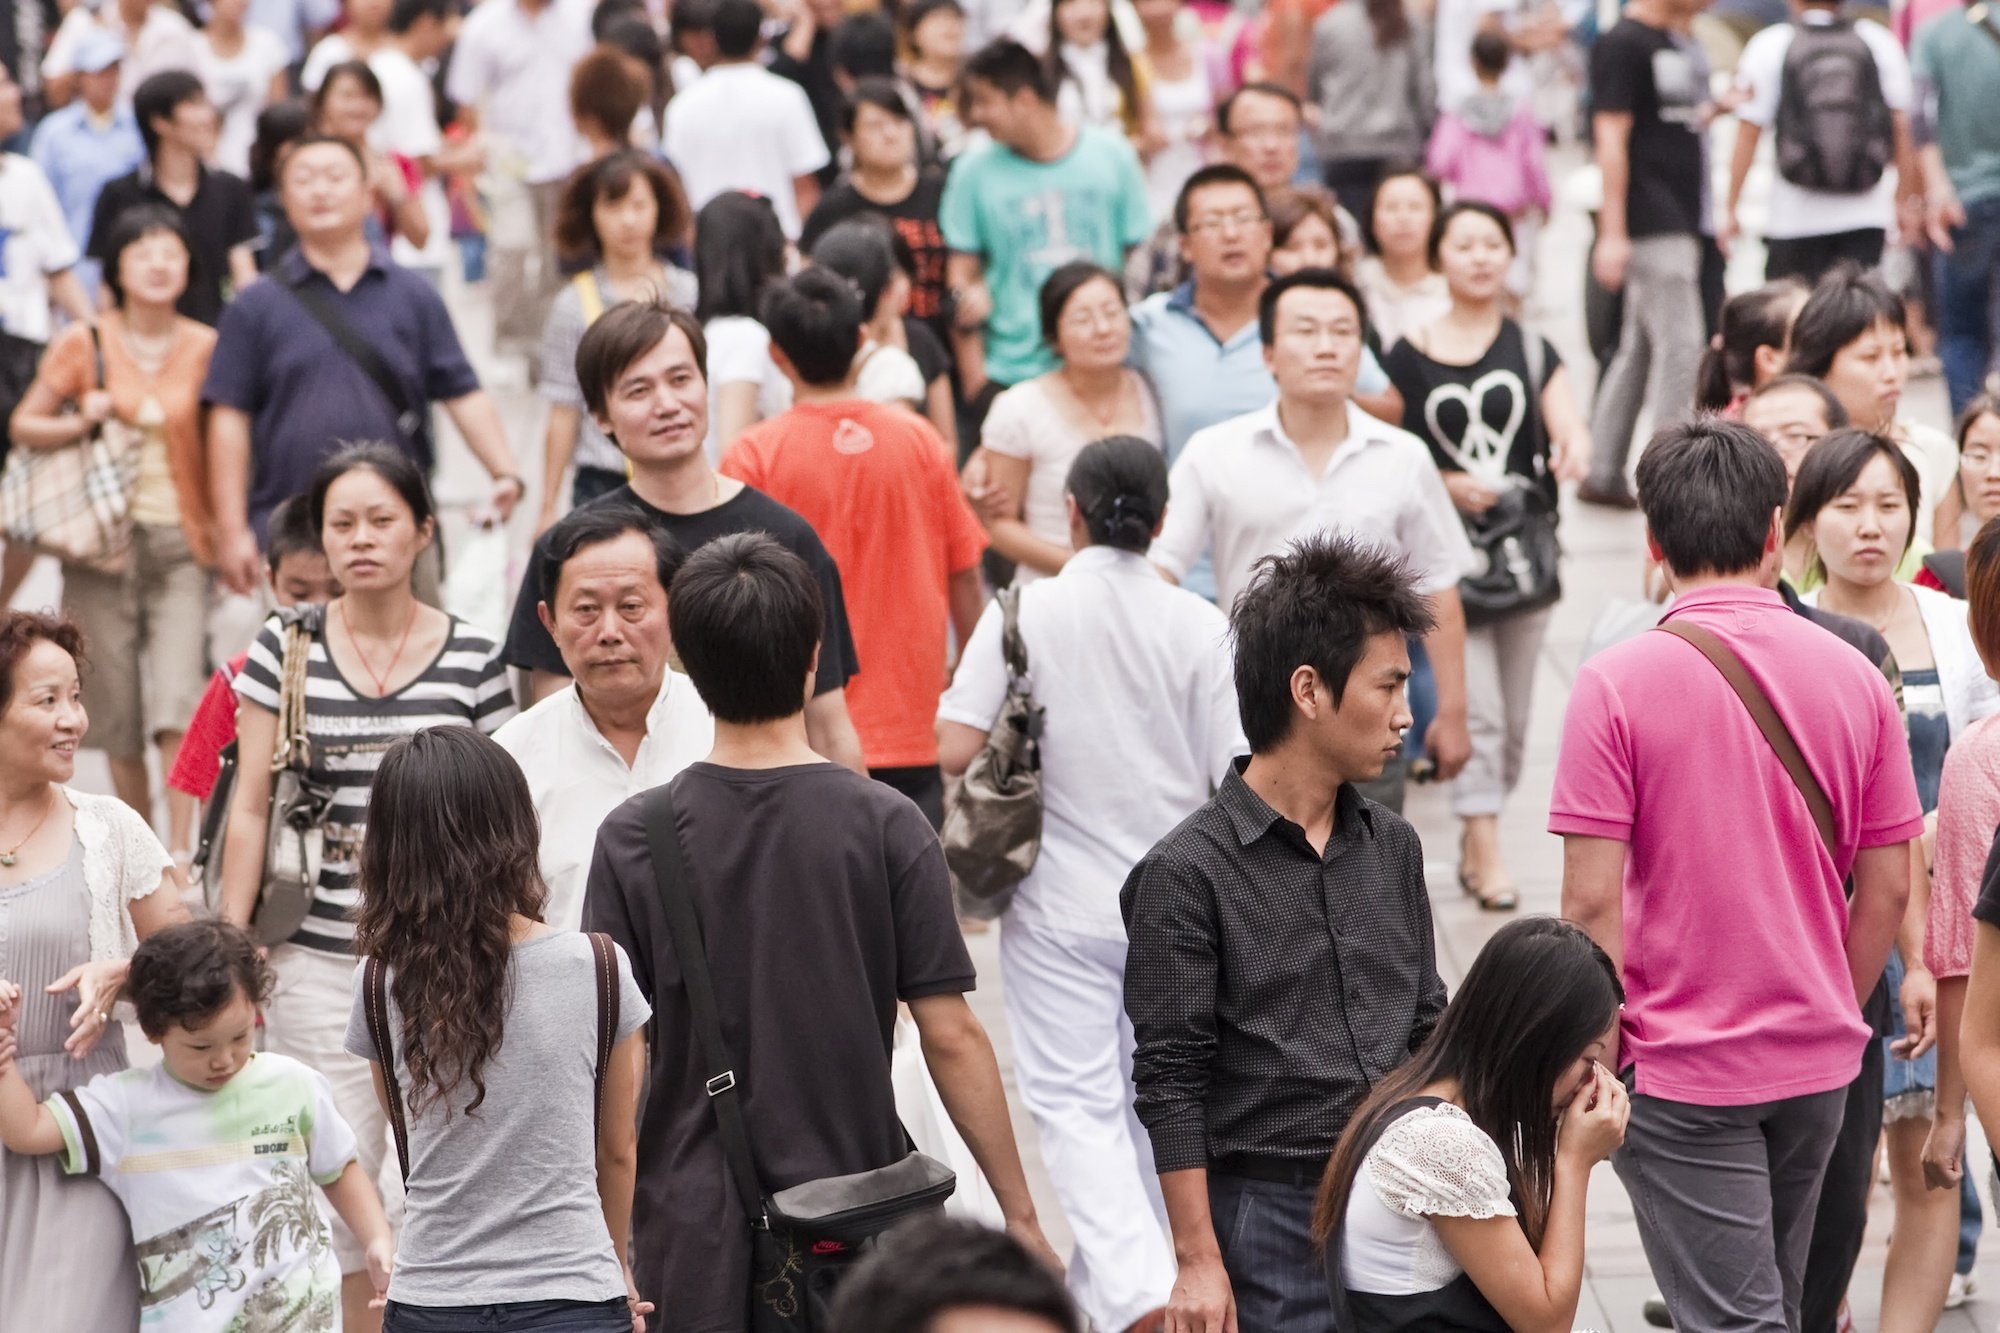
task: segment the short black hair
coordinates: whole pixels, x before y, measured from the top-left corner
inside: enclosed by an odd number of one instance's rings
[[[856,289],[866,319],[871,318],[894,277],[904,269],[896,250],[896,237],[891,224],[879,213],[861,213],[832,226],[813,245],[809,256],[812,264],[844,279]]]
[[[669,12],[669,30],[676,49],[679,49],[679,38],[694,33],[706,32],[712,34],[718,0],[672,0]]]
[[[1469,214],[1485,218],[1496,225],[1505,241],[1510,254],[1516,253],[1516,239],[1513,226],[1506,214],[1491,204],[1480,200],[1460,199],[1447,206],[1437,214],[1427,240],[1427,257],[1430,269],[1439,270],[1442,244],[1452,225],[1458,218]]]
[[[646,10],[641,0],[597,0],[592,12],[591,29],[593,40],[600,44],[605,42],[611,29],[620,22],[635,16],[645,19]]]
[[[1197,169],[1186,179],[1176,197],[1173,207],[1173,219],[1177,233],[1187,235],[1193,197],[1199,190],[1226,185],[1234,185],[1248,188],[1256,199],[1260,214],[1268,215],[1267,202],[1261,188],[1248,172],[1232,163],[1214,163]]]
[[[119,267],[125,250],[152,234],[167,233],[177,238],[189,253],[189,285],[194,281],[192,245],[183,214],[179,209],[165,203],[142,203],[115,214],[101,247],[93,246],[93,252],[103,256],[101,279],[116,306],[122,308],[125,298]]]
[[[891,78],[870,76],[859,78],[844,100],[840,112],[840,127],[843,133],[852,135],[858,110],[863,105],[869,105],[907,122],[915,123],[910,107]]]
[[[695,315],[704,324],[719,316],[757,317],[762,295],[771,283],[784,277],[788,242],[771,200],[732,189],[716,195],[700,208],[695,224],[694,267],[698,287]]]
[[[1299,118],[1303,120],[1303,103],[1298,95],[1278,84],[1266,81],[1258,81],[1245,84],[1223,99],[1217,108],[1216,117],[1217,128],[1224,136],[1232,133],[1231,124],[1232,114],[1240,99],[1245,96],[1263,96],[1273,98],[1288,104]]]
[[[1876,273],[1864,271],[1849,261],[1831,270],[1814,287],[1792,323],[1786,370],[1824,379],[1839,352],[1881,323],[1888,322],[1902,332],[1907,328],[1904,303]]]
[[[855,283],[825,268],[811,267],[771,287],[761,300],[760,321],[768,331],[774,348],[780,349],[806,384],[821,387],[841,384],[851,375],[868,316]]]
[[[1498,78],[1506,71],[1512,59],[1512,50],[1506,37],[1500,32],[1487,29],[1482,29],[1475,33],[1470,47],[1471,61],[1476,70],[1491,78]]]
[[[1705,415],[1661,429],[1645,447],[1636,470],[1638,497],[1651,536],[1670,571],[1678,575],[1737,575],[1755,570],[1763,560],[1774,514],[1785,504],[1788,486],[1784,464],[1775,447],[1760,433],[1742,423]]]
[[[393,489],[411,510],[415,524],[420,528],[435,517],[435,506],[424,472],[406,451],[385,441],[359,441],[343,445],[322,461],[306,494],[311,524],[315,532],[324,533],[326,500],[332,485],[349,472],[360,470],[372,471]]]
[[[896,32],[892,20],[881,12],[865,12],[846,16],[831,31],[828,50],[833,68],[853,78],[874,77],[893,78],[896,71]]]
[[[1288,736],[1296,716],[1290,681],[1299,666],[1310,666],[1339,700],[1371,637],[1387,633],[1420,637],[1435,627],[1434,611],[1407,562],[1384,547],[1343,536],[1320,534],[1301,539],[1281,553],[1258,560],[1251,582],[1238,597],[1230,616],[1234,638],[1234,668],[1240,720],[1253,754],[1268,752]]]
[[[1066,492],[1074,498],[1094,544],[1140,554],[1147,552],[1169,498],[1169,476],[1161,448],[1148,441],[1128,435],[1113,435],[1092,442],[1079,451],[1066,477]]]
[[[318,531],[313,523],[310,505],[305,496],[295,495],[282,500],[273,508],[267,521],[265,551],[269,571],[274,575],[285,558],[292,555],[324,556],[324,552]]]
[[[1813,376],[1795,373],[1784,373],[1749,391],[1745,399],[1745,403],[1778,393],[1796,389],[1812,392],[1818,396],[1824,408],[1829,432],[1850,425],[1849,415],[1839,399],[1823,381]]]
[[[315,116],[324,117],[327,102],[336,83],[343,79],[353,79],[368,96],[380,106],[386,101],[379,77],[365,60],[354,59],[337,63],[326,70],[319,85],[312,98]]]
[[[1801,459],[1784,516],[1784,534],[1787,540],[1857,483],[1863,470],[1877,457],[1888,459],[1905,494],[1912,521],[1900,557],[1914,541],[1921,490],[1920,478],[1914,463],[1894,441],[1881,434],[1849,426],[1830,432],[1813,443]]]
[[[938,1217],[908,1221],[882,1237],[870,1253],[855,1265],[835,1296],[830,1322],[832,1333],[931,1333],[939,1317],[954,1310],[992,1308],[1037,1318],[1063,1333],[1079,1333],[1081,1320],[1062,1280],[1009,1235],[968,1220]]]
[[[714,36],[718,52],[724,59],[739,60],[750,56],[757,48],[763,20],[763,9],[753,0],[719,0],[714,9],[710,30]]]
[[[600,416],[606,415],[609,395],[626,370],[665,341],[677,327],[688,340],[696,366],[706,379],[706,343],[701,323],[691,313],[657,300],[620,302],[591,324],[577,344],[574,369],[587,412]]]
[[[801,712],[806,704],[805,690],[824,625],[824,604],[818,584],[802,559],[767,535],[750,531],[718,537],[688,556],[669,591],[669,629],[684,670],[716,720],[740,725],[785,719]]]
[[[131,958],[123,995],[134,1005],[140,1027],[148,1037],[158,1041],[176,1026],[191,1030],[219,1013],[240,990],[259,1008],[270,996],[275,974],[260,954],[257,944],[242,928],[217,918],[174,925],[158,931],[141,940]]]
[[[1039,100],[1052,106],[1056,103],[1055,89],[1042,62],[1019,41],[1002,36],[988,43],[966,60],[960,79],[965,82],[976,79],[990,85],[1010,98],[1024,90],[1032,91]]]
[[[316,146],[329,145],[338,147],[354,161],[365,180],[369,168],[361,147],[344,138],[310,129],[285,145],[276,162],[276,182],[282,188],[287,169],[303,151]]]
[[[568,562],[584,549],[618,539],[634,531],[647,537],[654,550],[656,571],[662,590],[669,588],[685,560],[685,552],[673,537],[636,505],[619,499],[576,507],[547,531],[537,567],[543,599],[553,611],[562,572]]]
[[[1041,330],[1046,344],[1054,350],[1062,315],[1068,303],[1080,289],[1094,281],[1108,281],[1123,301],[1123,289],[1117,278],[1101,266],[1087,260],[1072,260],[1056,268],[1044,281],[1038,295]]]
[[[391,34],[405,35],[425,18],[434,18],[441,23],[446,22],[454,11],[453,0],[394,0],[386,28]]]
[[[1374,228],[1374,218],[1382,192],[1393,180],[1413,179],[1428,192],[1432,202],[1434,217],[1444,209],[1443,192],[1438,181],[1426,171],[1420,162],[1396,162],[1386,167],[1371,193],[1364,215],[1357,219],[1365,247],[1371,253],[1380,254],[1380,244]]]
[[[172,120],[180,105],[195,99],[207,97],[204,85],[198,76],[186,69],[168,69],[150,76],[140,83],[133,93],[132,110],[149,160],[157,155],[160,136],[152,123],[156,119]]]
[[[1259,300],[1259,332],[1262,345],[1269,349],[1275,342],[1278,303],[1287,292],[1302,288],[1338,291],[1352,300],[1360,319],[1362,336],[1366,340],[1369,328],[1367,304],[1359,289],[1351,279],[1332,268],[1305,268],[1276,279],[1266,286]]]

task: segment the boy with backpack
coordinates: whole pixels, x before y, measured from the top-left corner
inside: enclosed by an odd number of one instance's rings
[[[1735,78],[1742,96],[1727,202],[1719,238],[1726,246],[1738,234],[1737,207],[1758,143],[1766,130],[1774,134],[1777,164],[1765,230],[1767,281],[1792,276],[1812,283],[1839,262],[1851,260],[1868,269],[1880,264],[1888,228],[1897,217],[1899,203],[1920,200],[1920,180],[1907,116],[1913,101],[1911,69],[1902,49],[1888,29],[1870,20],[1847,21],[1839,14],[1839,0],[1793,0],[1793,21],[1759,31],[1745,47]],[[1906,215],[1919,224],[1921,212]]]

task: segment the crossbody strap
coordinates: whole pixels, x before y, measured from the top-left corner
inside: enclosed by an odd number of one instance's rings
[[[1020,585],[1014,584],[996,594],[1003,613],[1002,630],[1003,657],[1010,675],[1018,682],[1026,682],[1029,670],[1029,661],[1019,625],[1019,603],[1021,592]]]
[[[364,1013],[376,1054],[401,1174],[406,1181],[409,1174],[409,1151],[406,1112],[398,1078],[388,1015],[386,968],[381,959],[370,956],[364,963]]]
[[[680,966],[702,1065],[709,1072],[704,1084],[718,1123],[721,1143],[744,1210],[753,1227],[769,1225],[738,1093],[738,1082],[721,1027],[708,961],[692,894],[692,883],[677,826],[677,814],[670,784],[664,784],[646,793],[645,823],[654,872],[675,954]]]
[[[424,423],[422,414],[410,400],[407,387],[374,347],[353,329],[309,274],[305,280],[289,288],[300,305],[329,336],[341,350],[373,383],[396,415],[397,425],[407,443],[416,444],[422,436]]]
[[[617,1039],[620,1007],[619,981],[613,942],[608,934],[593,931],[586,936],[592,946],[597,998],[597,1033],[593,1130],[594,1140],[601,1142],[605,1082],[612,1052]]]
[[[1671,620],[1655,627],[1692,645],[1705,656],[1735,692],[1801,793],[1829,856],[1838,861],[1837,827],[1832,805],[1797,744],[1766,693],[1750,675],[1740,658],[1712,632],[1683,620]]]

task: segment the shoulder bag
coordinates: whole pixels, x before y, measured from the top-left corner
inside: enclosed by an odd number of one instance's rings
[[[386,968],[380,959],[372,956],[364,961],[363,1016],[377,1054],[401,1175],[406,1182],[410,1174],[407,1111],[396,1067],[389,1017]],[[613,942],[608,934],[592,932],[585,935],[592,947],[597,1000],[593,1121],[593,1138],[601,1137],[605,1079],[612,1050],[616,1043],[620,1009],[619,981]]]
[[[428,403],[412,403],[405,383],[386,362],[380,353],[347,322],[326,292],[314,282],[315,274],[309,273],[303,281],[289,287],[299,305],[323,329],[346,357],[367,376],[394,413],[397,429],[427,473],[434,465],[435,457],[430,433]]]
[[[1044,809],[1039,743],[1046,713],[1033,697],[1027,654],[1018,624],[1020,588],[1017,584],[997,594],[1003,615],[1002,648],[1008,674],[1007,694],[985,744],[968,766],[940,833],[962,912],[968,917],[991,920],[1005,912],[1018,885],[1038,860]]]
[[[1494,504],[1483,514],[1462,516],[1467,536],[1483,567],[1460,581],[1459,590],[1467,627],[1486,626],[1509,616],[1541,610],[1554,604],[1561,596],[1560,566],[1561,548],[1557,532],[1557,509],[1540,482],[1509,474],[1501,484]],[[1527,389],[1539,439],[1544,436],[1539,399],[1544,383],[1545,360],[1541,338],[1518,325],[1528,374]]]
[[[110,573],[122,572],[129,560],[133,526],[129,506],[139,467],[141,440],[135,428],[109,417],[76,442],[51,448],[22,448],[9,452],[0,479],[0,531],[7,539],[63,561]],[[105,363],[100,330],[90,325],[96,387],[105,386]]]
[[[829,1328],[828,1310],[834,1289],[873,1238],[909,1217],[940,1215],[957,1182],[949,1168],[912,1148],[899,1162],[878,1169],[810,1181],[770,1193],[760,1183],[739,1098],[740,1082],[724,1038],[669,783],[645,794],[645,821],[650,853],[674,952],[682,974],[696,1046],[703,1066],[710,1072],[704,1086],[716,1119],[722,1150],[751,1232],[751,1257],[746,1326],[750,1333],[820,1333]]]

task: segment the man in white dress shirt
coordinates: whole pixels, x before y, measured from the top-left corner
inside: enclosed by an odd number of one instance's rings
[[[613,504],[578,508],[550,530],[543,576],[549,597],[539,605],[539,614],[555,640],[574,681],[505,724],[494,737],[523,768],[541,824],[541,869],[550,894],[544,917],[556,929],[578,929],[582,918],[583,894],[600,822],[629,797],[663,783],[710,752],[714,722],[688,678],[668,668],[667,587],[684,554],[636,508]]]
[[[1332,532],[1374,542],[1395,551],[1417,572],[1420,589],[1433,599],[1437,625],[1424,641],[1437,679],[1438,712],[1423,740],[1440,778],[1452,778],[1470,756],[1464,685],[1465,626],[1457,582],[1477,569],[1477,560],[1427,447],[1413,435],[1371,417],[1352,402],[1365,343],[1364,300],[1349,281],[1330,269],[1306,269],[1269,283],[1259,303],[1259,333],[1278,394],[1273,404],[1194,433],[1170,472],[1170,504],[1150,557],[1170,577],[1182,579],[1205,549],[1212,549],[1219,606],[1227,610],[1250,581],[1256,562],[1309,535]],[[1400,775],[1372,798],[1400,808]]]

